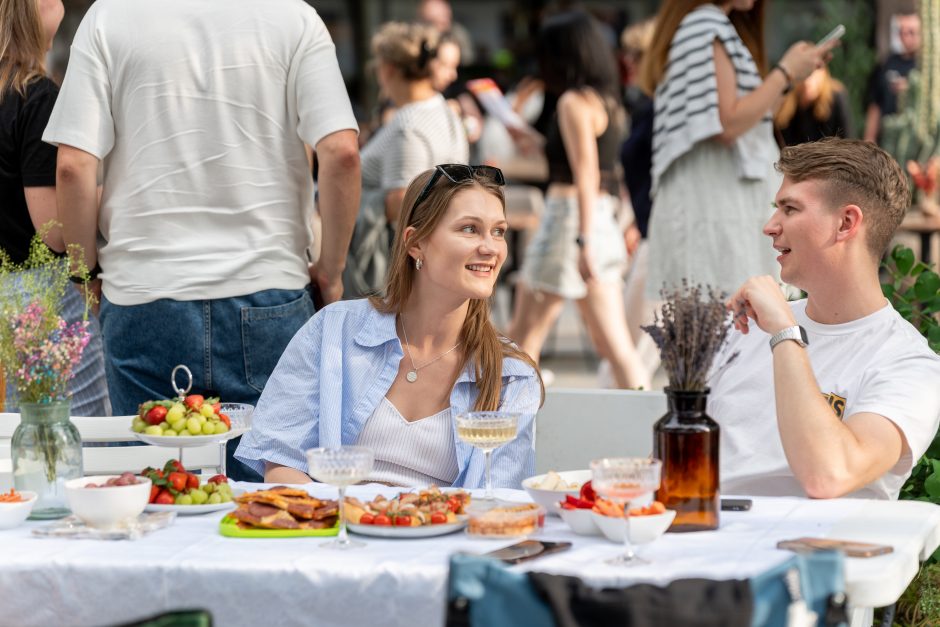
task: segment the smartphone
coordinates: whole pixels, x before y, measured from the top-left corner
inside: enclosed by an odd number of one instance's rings
[[[531,540],[525,540],[512,545],[484,554],[484,556],[500,560],[508,564],[515,564],[556,552],[567,550],[572,546],[570,542],[555,542]]]
[[[725,498],[721,498],[721,511],[750,511],[752,504],[752,499]]]
[[[818,47],[830,42],[830,41],[840,39],[842,38],[846,31],[844,25],[839,24],[831,31],[821,39],[817,42],[816,46]]]
[[[777,543],[777,548],[801,552],[810,552],[826,550],[839,550],[844,552],[846,556],[862,558],[872,557],[887,554],[893,552],[893,547],[889,545],[882,545],[870,543],[823,538],[804,537],[790,540],[784,540]]]

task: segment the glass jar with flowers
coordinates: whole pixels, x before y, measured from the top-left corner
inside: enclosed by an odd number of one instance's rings
[[[684,282],[680,289],[660,291],[664,302],[652,325],[642,327],[658,345],[669,385],[666,389],[668,411],[654,426],[654,457],[662,461],[662,482],[656,497],[666,508],[677,510],[677,515],[669,531],[692,531],[716,529],[719,523],[720,500],[719,491],[719,425],[706,413],[707,383],[715,358],[725,341],[730,323],[724,304],[724,295],[710,288],[690,287]]]
[[[56,518],[69,514],[65,497],[64,481],[82,476],[82,451],[80,434],[69,418],[68,384],[89,340],[87,307],[94,297],[87,287],[82,287],[86,304],[86,319],[69,324],[62,317],[62,301],[65,290],[77,289],[69,283],[70,276],[89,277],[86,267],[70,267],[68,258],[54,253],[41,242],[46,226],[34,237],[28,258],[22,263],[13,263],[4,251],[0,250],[0,367],[5,371],[6,387],[19,406],[21,420],[13,435],[11,446],[14,484],[17,489],[35,491],[38,495],[31,518]],[[81,254],[73,254],[72,258],[81,259]]]

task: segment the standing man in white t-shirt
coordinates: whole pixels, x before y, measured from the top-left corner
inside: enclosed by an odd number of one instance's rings
[[[57,170],[58,209],[66,241],[81,245],[89,268],[100,268],[101,314],[109,387],[115,414],[135,413],[140,402],[171,396],[170,369],[184,363],[194,372],[193,392],[254,404],[287,343],[312,314],[311,285],[330,303],[342,295],[341,276],[359,202],[360,184],[357,126],[338,66],[334,45],[319,15],[302,0],[160,0],[100,0],[91,6],[76,33],[63,86],[43,139],[59,146]],[[319,162],[319,204],[323,227],[322,253],[315,268],[307,265],[314,195],[305,143],[315,148]],[[103,161],[103,193],[98,205],[96,168]]]
[[[940,358],[928,346],[925,339],[891,307],[883,295],[878,276],[879,261],[910,203],[909,186],[899,166],[888,154],[871,143],[833,138],[784,149],[777,167],[785,177],[776,197],[774,213],[763,229],[779,253],[782,280],[807,292],[808,298],[787,304],[776,282],[768,276],[750,278],[728,301],[737,331],[715,364],[718,368],[736,351],[738,357],[714,377],[709,412],[721,425],[721,488],[724,493],[764,495],[793,495],[826,498],[846,495],[895,499],[912,468],[930,444],[940,423]]]

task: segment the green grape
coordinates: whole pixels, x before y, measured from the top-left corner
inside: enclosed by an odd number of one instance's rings
[[[133,431],[139,433],[143,433],[147,427],[146,423],[138,418],[133,421],[132,428]]]
[[[146,426],[144,432],[146,435],[155,436],[160,436],[164,433],[160,426],[156,425]]]
[[[180,505],[193,505],[195,502],[190,494],[180,493],[175,498],[175,504]]]
[[[186,427],[192,435],[201,435],[201,423],[195,418],[189,418],[186,422]]]
[[[179,436],[183,436],[188,437],[192,435],[188,430],[184,429],[178,433]]]
[[[216,415],[212,406],[208,404],[203,404],[200,410],[201,415],[207,418],[210,418]]]
[[[163,421],[157,426],[160,426],[161,429],[166,430],[170,428],[169,422]]]
[[[232,501],[232,496],[230,493],[222,492],[218,492],[219,495],[222,503],[227,503]]]
[[[164,436],[177,436],[178,434],[175,430],[171,429],[165,429],[163,433]]]
[[[216,487],[214,483],[206,483],[199,488],[208,494],[211,494],[216,491]]]
[[[224,424],[226,423],[220,422],[215,425],[215,432],[216,434],[220,434],[225,433],[229,431],[229,427]]]
[[[229,483],[221,483],[217,485],[216,491],[225,494],[232,495],[232,489]]]
[[[213,435],[215,432],[215,428],[211,422],[205,422],[201,427],[201,432],[205,435]]]
[[[187,421],[181,418],[170,423],[171,429],[179,433],[187,428]]]
[[[186,413],[185,406],[181,403],[175,403],[168,411],[166,416],[166,420],[172,424],[179,420],[184,418]]]
[[[189,494],[192,498],[192,502],[197,505],[205,504],[209,499],[209,495],[201,489],[191,489]]]
[[[208,496],[208,504],[220,504],[222,501],[222,496],[218,493],[214,493]]]

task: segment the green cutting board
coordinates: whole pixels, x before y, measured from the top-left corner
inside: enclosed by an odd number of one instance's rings
[[[324,529],[247,529],[238,527],[236,519],[226,515],[220,522],[219,530],[222,536],[241,538],[285,538],[308,537],[325,537],[338,535],[339,528],[338,523],[333,527]]]

